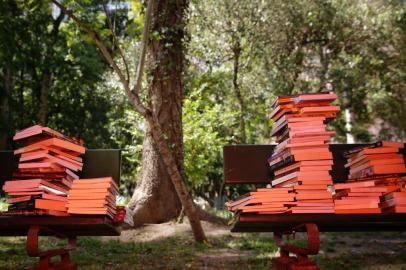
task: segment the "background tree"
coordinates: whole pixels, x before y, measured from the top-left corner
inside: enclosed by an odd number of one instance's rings
[[[159,153],[158,161],[163,163],[191,225],[194,236],[197,241],[201,242],[207,240],[200,222],[199,215],[185,184],[183,180],[181,171],[182,153],[178,149],[182,150],[181,121],[181,103],[183,92],[182,76],[183,62],[182,40],[184,34],[183,27],[184,13],[187,7],[187,2],[170,2],[160,1],[156,4],[150,0],[147,6],[140,60],[134,87],[130,89],[130,77],[124,54],[119,50],[122,59],[125,65],[125,73],[117,64],[99,35],[90,27],[73,14],[56,0],[51,1],[82,28],[95,42],[105,59],[116,73],[134,109],[144,117],[148,126],[144,141],[149,140],[144,146],[152,145],[144,155],[148,155],[148,160],[154,162],[152,154],[154,149]],[[140,95],[141,83],[147,46],[149,47],[153,61],[153,65],[150,69],[152,80],[147,96],[147,106],[142,102]],[[160,189],[162,185],[158,182],[153,182],[149,175],[145,181],[139,184],[139,188],[145,191],[142,195],[146,199],[134,198],[139,200],[137,206],[142,205],[153,196],[152,192],[154,188]],[[161,35],[149,42],[150,23],[152,24],[151,31],[157,35]],[[156,173],[159,169],[155,167],[149,173]],[[146,170],[150,164],[144,164],[142,168]],[[149,205],[148,211],[157,211]],[[115,31],[111,28],[113,36],[115,41]],[[174,129],[181,133],[173,133]],[[155,201],[155,206],[161,204]],[[167,187],[166,191],[171,192]],[[144,212],[144,217],[148,214]],[[109,22],[110,29],[112,24]],[[170,125],[166,126],[169,121]]]

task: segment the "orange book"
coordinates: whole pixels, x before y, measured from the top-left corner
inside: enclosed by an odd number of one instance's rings
[[[118,190],[119,188],[116,183],[112,178],[113,177],[103,177],[101,178],[96,178],[84,179],[86,178],[79,179],[74,181],[74,185],[75,183],[80,184],[87,184],[104,183],[111,183],[114,187],[114,188]]]
[[[378,147],[374,148],[367,148],[360,151],[359,155],[363,155],[380,154],[397,153],[399,152],[399,148],[391,147]]]
[[[320,106],[316,107],[305,107],[301,108],[300,113],[304,114],[305,113],[313,113],[318,112],[316,113],[327,112],[338,112],[340,111],[340,107],[338,106]]]
[[[309,214],[326,213],[333,213],[335,212],[334,209],[305,209],[295,208],[290,210],[290,212],[293,214],[298,214],[305,213]]]
[[[316,186],[323,185],[327,187],[327,185],[332,185],[332,180],[310,180],[302,181],[304,180],[299,181],[296,179],[292,179],[285,182],[276,185],[274,186],[278,188],[281,187],[293,187],[301,184],[304,185],[312,185]]]
[[[110,203],[104,200],[100,201],[96,200],[92,200],[74,201],[70,200],[67,204],[68,209],[69,208],[74,207],[103,207],[108,204]]]
[[[378,197],[382,196],[383,192],[350,192],[349,191],[348,196],[353,197]]]
[[[265,203],[270,202],[268,203],[275,202],[284,202],[293,201],[295,197],[293,194],[291,195],[287,195],[284,197],[268,197],[270,198],[263,197],[257,198],[253,198],[248,202],[255,203]]]
[[[49,138],[51,139],[46,139],[32,144],[14,151],[14,154],[20,154],[26,152],[32,151],[32,149],[38,149],[39,146],[43,146],[56,148],[63,151],[69,151],[69,155],[70,154],[75,156],[80,155],[85,153],[85,149],[83,146],[79,145],[57,138]]]
[[[380,202],[380,207],[383,208],[385,208],[395,206],[406,206],[406,198],[401,198],[399,199],[393,199],[387,200],[381,203]]]
[[[405,144],[404,142],[387,141],[381,141],[377,143],[384,147],[402,148],[404,148]]]
[[[305,151],[298,151],[293,153],[295,161],[314,160],[321,160],[332,159],[332,155],[327,149],[324,151],[313,151],[309,150]]]
[[[406,213],[406,206],[395,206],[393,207],[389,207],[384,209],[385,212],[398,213]]]
[[[337,95],[333,92],[321,92],[323,93],[318,93],[300,94],[293,98],[295,104],[299,104],[303,102],[323,101],[332,102],[336,99],[337,99]]]
[[[301,113],[300,116],[305,117],[325,117],[327,119],[335,118],[336,116],[336,112],[307,112],[305,113]]]
[[[93,194],[100,193],[107,193],[110,191],[106,188],[99,188],[97,189],[72,189],[69,191],[69,195],[84,194],[89,194],[89,196],[93,196]]]
[[[375,181],[373,180],[369,180],[371,181],[363,181],[347,183],[338,184],[334,184],[334,187],[336,190],[347,189],[361,187],[371,187],[375,186]]]
[[[379,208],[364,208],[360,209],[335,209],[335,213],[338,214],[370,214],[381,213],[381,209]]]
[[[308,199],[312,200],[317,199],[327,199],[332,198],[332,195],[328,192],[323,193],[319,192],[315,193],[312,193],[308,194],[304,193],[296,194],[296,200],[306,200]]]
[[[65,211],[67,210],[66,206],[66,202],[57,201],[41,199],[36,199],[35,202],[35,208],[42,209],[52,210],[61,211]]]
[[[395,191],[399,189],[399,187],[395,186],[376,186],[374,187],[362,187],[352,188],[351,187],[350,192],[363,192],[367,193],[374,192],[380,192],[384,193],[391,192]]]
[[[379,203],[377,202],[372,202],[368,203],[362,203],[346,204],[342,205],[338,204],[335,204],[335,209],[360,209],[375,208],[379,208]]]
[[[395,198],[406,198],[406,192],[390,192],[392,193],[385,194],[383,197],[384,200],[387,200]]]
[[[333,202],[337,205],[344,205],[360,203],[379,203],[380,201],[379,197],[344,197],[339,200],[336,200]]]
[[[270,188],[258,188],[257,187],[256,192],[272,192],[285,193],[291,191],[293,191],[293,188],[280,188],[276,189]]]
[[[294,187],[294,190],[298,191],[307,190],[312,190],[316,189],[321,190],[327,190],[327,186],[325,185],[299,185]]]
[[[55,163],[51,162],[31,162],[29,163],[19,163],[18,166],[19,169],[28,169],[35,168],[33,169],[40,168],[49,168],[51,169],[56,168],[61,168],[60,166]]]
[[[324,180],[331,180],[331,176],[330,176],[328,171],[305,172],[300,172],[296,171],[286,175],[276,178],[271,182],[273,186],[277,185],[290,180],[300,181],[309,180],[319,180],[317,181]]]
[[[291,138],[289,139],[289,143],[299,143],[315,141],[315,140],[318,141],[328,142],[332,139],[331,138],[332,135],[317,136],[315,135],[311,137],[301,137]]]
[[[377,159],[373,160],[363,159],[356,163],[349,163],[344,166],[348,167],[346,168],[351,167],[351,171],[357,171],[361,169],[366,169],[366,168],[378,165],[382,165],[399,164],[404,164],[404,161],[403,156],[402,158],[384,159]]]
[[[347,166],[348,167],[352,164],[365,160],[371,161],[375,160],[379,160],[398,159],[403,159],[403,158],[402,154],[395,154],[391,153],[393,154],[388,154],[370,155],[363,155],[351,157],[348,159]]]
[[[38,153],[37,155],[33,155],[29,157],[21,157],[20,159],[20,163],[26,161],[30,161],[38,159],[43,159],[43,162],[49,162],[54,163],[62,167],[64,167],[70,169],[74,171],[78,171],[82,169],[82,165],[78,165],[74,163],[62,158],[63,159],[48,154],[46,153]],[[21,164],[25,164],[27,163],[23,163]],[[30,164],[32,163],[28,163],[26,164]]]

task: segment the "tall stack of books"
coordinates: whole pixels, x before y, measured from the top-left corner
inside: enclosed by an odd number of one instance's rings
[[[118,192],[118,186],[111,177],[107,177],[103,178],[83,179],[74,180],[69,193],[67,206],[68,208],[68,213],[73,214],[100,215],[106,215],[113,218],[116,213],[116,196]]]
[[[273,154],[268,160],[270,166],[275,176],[271,183],[273,188],[288,187],[292,187],[295,193],[295,202],[289,205],[288,212],[295,213],[334,213],[334,205],[331,194],[328,190],[328,186],[332,184],[332,178],[330,172],[333,162],[333,158],[329,148],[328,143],[335,132],[326,129],[326,123],[335,118],[336,114],[340,109],[339,106],[332,106],[331,103],[337,98],[336,94],[329,92],[330,93],[306,94],[302,94],[295,96],[289,96],[279,97],[272,106],[272,111],[271,116],[274,122],[272,133],[275,137],[278,144]]]
[[[404,143],[384,141],[376,143],[350,151],[347,155],[347,163],[344,167],[349,168],[349,179],[347,183],[341,184],[336,184],[334,187],[336,191],[335,198],[335,213],[379,213],[383,211],[401,211],[405,209],[401,207],[403,199],[397,199],[402,191],[401,189],[405,179],[401,175],[406,172],[405,161],[401,152],[404,147]]]
[[[327,189],[332,183],[332,178],[329,172],[332,167],[333,159],[327,143],[335,132],[326,130],[326,123],[330,120],[334,119],[340,108],[330,104],[338,97],[333,92],[314,94],[304,94],[278,97],[272,106],[271,118],[274,122],[272,133],[278,143],[273,154],[268,160],[270,167],[275,176],[271,183],[273,188],[259,189],[243,196],[235,201],[227,203],[228,210],[235,212],[254,212],[260,214],[299,213],[334,213],[334,205],[331,192]]]
[[[44,214],[61,216],[68,215],[66,206],[67,196],[73,180],[78,178],[77,174],[82,170],[83,165],[81,155],[85,153],[85,149],[82,142],[66,136],[49,128],[36,125],[21,131],[17,132],[13,139],[18,142],[23,143],[23,147],[15,151],[15,155],[20,155],[18,168],[13,174],[13,179],[5,182],[3,189],[9,196],[8,201],[10,205],[8,209],[9,214]]]

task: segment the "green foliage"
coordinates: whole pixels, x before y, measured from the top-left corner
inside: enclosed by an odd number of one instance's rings
[[[268,117],[270,104],[277,95],[301,92],[315,92],[328,89],[336,91],[340,97],[336,104],[353,112],[353,132],[357,141],[369,141],[379,139],[406,139],[406,90],[406,7],[402,1],[333,0],[289,1],[280,0],[270,1],[206,0],[191,1],[188,16],[188,29],[185,82],[183,112],[185,162],[184,166],[186,178],[194,194],[210,200],[220,196],[233,197],[245,192],[249,187],[225,187],[223,181],[222,147],[226,144],[242,143],[243,133],[247,136],[244,143],[271,143],[270,132],[272,124]],[[74,23],[64,18],[58,22],[58,12],[53,13],[48,1],[0,0],[0,78],[4,82],[11,77],[12,86],[8,94],[5,83],[0,84],[0,101],[9,98],[10,116],[8,121],[0,121],[0,132],[11,135],[17,130],[28,126],[37,121],[41,102],[40,95],[44,80],[49,74],[52,80],[49,87],[47,124],[70,135],[83,138],[89,148],[123,148],[123,192],[129,194],[134,190],[140,166],[144,124],[141,118],[130,106],[116,77],[102,58],[93,41]],[[110,9],[109,14],[132,73],[136,70],[140,39],[143,27],[145,2],[137,0],[131,0],[129,8]],[[63,1],[75,14],[98,32],[121,67],[125,64],[120,60],[101,4],[106,1]],[[345,120],[342,112],[332,126],[337,130],[336,141],[345,141]],[[152,33],[152,39],[167,38],[171,42],[178,37],[176,29],[167,29],[159,33]],[[236,92],[236,84],[241,93],[243,108]],[[111,1],[111,6],[118,7],[121,2]],[[245,123],[245,129],[240,126],[241,118]],[[236,55],[239,62],[236,70]]]
[[[227,142],[227,138],[220,136],[218,131],[221,127],[226,125],[231,115],[223,115],[220,105],[209,106],[203,101],[201,96],[197,93],[188,97],[184,102],[183,107],[183,116],[182,120],[183,124],[184,140],[185,162],[184,167],[187,178],[194,191],[206,186],[211,187],[217,179],[210,179],[210,175],[215,175],[219,176],[218,167],[217,165],[221,159],[222,146]]]

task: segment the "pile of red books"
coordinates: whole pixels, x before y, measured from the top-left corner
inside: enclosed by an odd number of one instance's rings
[[[348,179],[356,179],[375,175],[396,174],[406,173],[405,163],[402,151],[404,147],[404,143],[400,142],[384,141],[380,141],[369,146],[363,147],[350,152],[347,157],[348,157],[347,163],[345,167],[350,169]]]
[[[345,167],[349,168],[349,179],[347,183],[333,185],[336,191],[335,198],[335,213],[379,213],[383,211],[399,212],[406,210],[400,206],[405,204],[399,197],[404,196],[401,188],[404,183],[405,178],[400,175],[406,172],[405,162],[401,151],[404,147],[404,143],[383,141],[350,151],[347,156],[347,163]]]
[[[116,196],[118,192],[118,186],[111,177],[107,177],[103,178],[83,179],[74,180],[69,192],[67,205],[68,209],[68,213],[73,214],[105,215],[109,215],[112,219],[116,213]]]
[[[385,212],[402,213],[406,213],[406,186],[404,186],[404,187],[397,191],[387,193],[381,197],[381,202],[380,206],[383,210]],[[406,177],[404,177],[402,181],[406,182]]]
[[[270,167],[275,176],[271,183],[272,188],[258,190],[242,197],[233,202],[229,202],[227,206],[230,211],[253,212],[261,214],[282,213],[334,213],[334,205],[331,192],[328,191],[328,186],[332,184],[332,178],[329,172],[333,163],[332,156],[327,143],[335,132],[326,130],[326,122],[334,118],[340,107],[330,105],[337,97],[335,93],[304,94],[278,97],[272,106],[271,116],[274,122],[272,133],[276,138],[277,145],[273,154],[268,160]]]
[[[5,182],[3,189],[9,196],[8,201],[9,205],[8,212],[11,214],[22,214],[37,213],[60,216],[67,215],[66,201],[68,192],[73,180],[78,178],[77,173],[82,170],[82,158],[79,156],[85,153],[85,149],[82,144],[82,142],[66,136],[49,128],[36,125],[21,131],[17,132],[13,139],[25,145],[13,153],[20,156],[18,168],[13,174],[13,179]]]
[[[271,183],[274,188],[285,187],[292,187],[295,193],[295,202],[289,205],[288,212],[297,213],[330,213],[334,212],[334,206],[331,193],[328,190],[328,186],[332,184],[332,178],[330,172],[333,162],[331,153],[327,144],[334,132],[326,130],[326,122],[334,118],[340,107],[330,105],[338,97],[333,93],[320,93],[316,94],[303,94],[295,96],[281,97],[274,102],[271,116],[275,124],[272,131],[272,135],[276,137],[277,146],[273,154],[268,161],[274,173],[275,177]]]
[[[288,204],[292,204],[295,199],[295,193],[293,192],[293,188],[258,188],[255,192],[251,192],[243,196],[232,202],[225,203],[229,211],[247,213],[253,213],[251,212],[262,214],[275,213],[285,213],[288,209]]]

